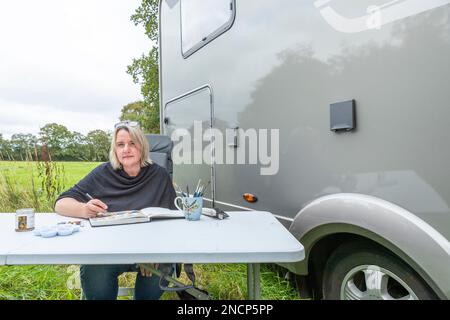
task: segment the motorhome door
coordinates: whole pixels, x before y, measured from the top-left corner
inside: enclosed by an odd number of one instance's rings
[[[163,126],[164,134],[169,135],[174,143],[172,155],[173,159],[173,180],[185,193],[188,185],[191,194],[193,193],[199,180],[205,185],[209,184],[204,194],[204,198],[213,200],[214,194],[214,167],[212,159],[214,147],[213,142],[208,137],[209,129],[212,129],[213,113],[213,102],[212,91],[210,87],[206,85],[187,92],[168,101],[165,105],[163,116]]]

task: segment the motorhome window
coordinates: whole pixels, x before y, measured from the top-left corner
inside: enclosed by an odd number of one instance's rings
[[[183,57],[186,58],[193,53],[229,29],[233,23],[235,14],[235,0],[181,0],[181,28],[182,50]]]

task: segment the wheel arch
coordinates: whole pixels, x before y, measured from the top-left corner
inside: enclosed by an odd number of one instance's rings
[[[305,255],[305,260],[308,262],[303,265],[303,270],[298,270],[300,274],[309,274],[320,288],[322,279],[327,261],[331,255],[339,246],[352,242],[363,242],[370,246],[375,246],[394,255],[411,267],[414,271],[430,288],[440,299],[446,299],[445,295],[427,273],[412,259],[399,248],[384,239],[375,233],[363,229],[356,226],[339,224],[323,226],[322,230],[315,230],[322,235],[312,241],[314,241]],[[340,231],[329,233],[330,228]]]
[[[302,209],[291,224],[290,230],[305,247],[305,259],[301,262],[284,266],[296,274],[305,275],[319,279],[323,271],[324,265],[331,254],[340,244],[350,241],[367,241],[374,244],[398,257],[411,267],[440,298],[447,299],[449,295],[449,281],[440,281],[438,286],[436,279],[446,279],[446,271],[432,263],[432,258],[441,257],[445,266],[450,260],[447,247],[448,241],[423,221],[406,210],[386,201],[369,196],[354,194],[337,194],[315,200]],[[417,243],[411,240],[417,238]]]

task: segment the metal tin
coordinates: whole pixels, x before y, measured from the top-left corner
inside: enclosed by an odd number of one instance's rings
[[[34,209],[30,208],[25,208],[27,209],[19,209],[16,211],[15,220],[15,231],[20,232],[33,230],[35,227],[35,214]]]

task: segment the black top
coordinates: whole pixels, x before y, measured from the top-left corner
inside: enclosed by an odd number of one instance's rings
[[[68,190],[62,193],[56,200],[69,197],[85,203],[90,200],[86,193],[90,194],[93,198],[98,199],[105,203],[108,207],[108,211],[136,210],[148,207],[162,207],[172,209],[177,209],[174,205],[174,201],[176,194],[170,177],[166,170],[155,163],[141,168],[139,174],[135,177],[131,177],[122,169],[114,170],[109,162],[100,165],[94,169],[84,178]]]

